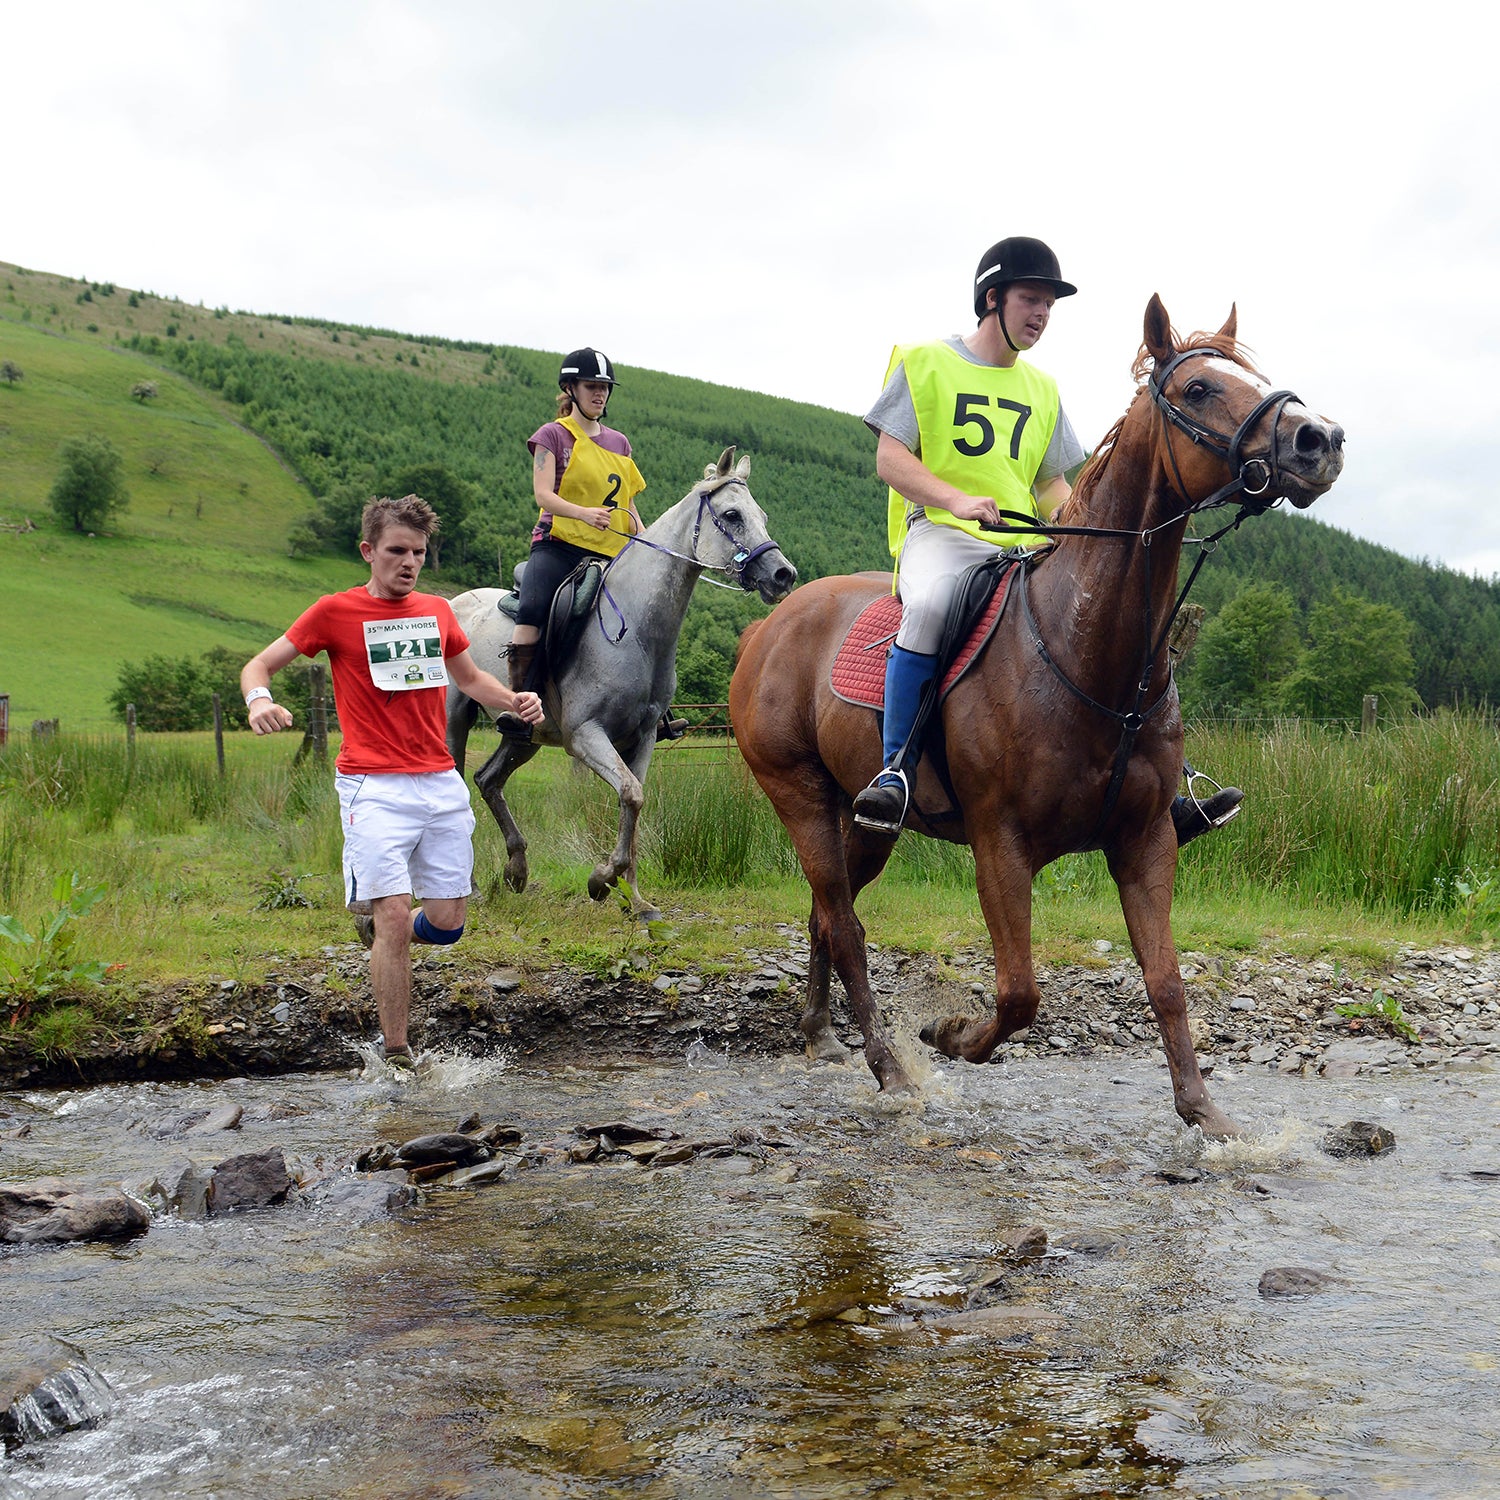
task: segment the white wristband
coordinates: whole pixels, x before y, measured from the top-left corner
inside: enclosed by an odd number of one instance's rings
[[[248,709],[257,699],[271,700],[273,696],[268,687],[254,687],[245,696],[245,704]]]

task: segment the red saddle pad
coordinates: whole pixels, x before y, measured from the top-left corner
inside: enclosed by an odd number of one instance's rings
[[[846,701],[879,710],[883,708],[887,650],[899,628],[902,611],[899,598],[887,594],[870,603],[858,616],[836,655],[831,671],[831,688],[837,696]],[[971,665],[999,619],[1015,568],[1004,573],[985,611],[943,676],[939,696],[945,696]]]

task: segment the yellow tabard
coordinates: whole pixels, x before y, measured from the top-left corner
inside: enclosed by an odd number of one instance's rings
[[[895,348],[886,375],[903,363],[918,422],[922,463],[935,475],[969,494],[993,497],[1001,509],[1038,514],[1031,486],[1050,445],[1061,405],[1053,378],[1020,359],[1011,367],[976,365],[942,342]],[[1044,545],[1048,538],[1009,522],[1003,532],[981,531],[977,521],[960,519],[941,507],[929,506],[924,511],[933,523],[954,526],[1001,547]],[[892,555],[899,555],[906,532],[909,502],[892,489],[888,501],[888,538]]]
[[[615,556],[625,545],[635,528],[629,502],[646,487],[644,480],[631,457],[611,452],[598,445],[570,416],[558,420],[574,439],[572,453],[556,493],[563,499],[582,507],[607,509],[610,513],[610,528],[604,531],[573,517],[553,516],[550,535],[554,538],[606,556]]]

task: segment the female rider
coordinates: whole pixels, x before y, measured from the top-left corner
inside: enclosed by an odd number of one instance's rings
[[[643,526],[633,499],[646,485],[631,456],[631,445],[623,433],[602,424],[608,401],[616,380],[610,360],[599,351],[587,347],[567,354],[560,369],[556,419],[543,424],[527,441],[533,457],[533,491],[541,512],[520,584],[520,601],[510,647],[510,681],[517,692],[529,681],[539,693],[546,680],[545,662],[538,659],[539,640],[555,592],[564,579],[589,556],[614,557]],[[507,738],[530,740],[532,727],[514,714],[500,714],[495,723]]]

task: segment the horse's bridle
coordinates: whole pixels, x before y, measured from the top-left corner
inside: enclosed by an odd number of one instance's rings
[[[692,536],[692,561],[698,562],[698,543],[705,515],[712,521],[714,527],[735,549],[729,563],[724,565],[699,564],[723,572],[746,592],[752,591],[755,585],[749,581],[746,575],[751,564],[766,552],[777,549],[777,545],[771,537],[751,550],[746,550],[741,542],[722,521],[713,505],[712,497],[721,489],[734,483],[748,488],[742,478],[732,475],[705,485],[699,492],[699,503]]]
[[[690,554],[683,554],[641,535],[632,535],[621,549],[607,564],[595,605],[595,612],[601,632],[611,644],[618,644],[629,631],[623,614],[608,588],[608,572],[632,546],[639,545],[695,565],[707,571],[722,572],[745,592],[753,592],[756,586],[748,579],[747,571],[752,563],[767,551],[778,550],[778,544],[771,538],[748,550],[724,523],[713,506],[712,496],[731,483],[749,487],[737,474],[706,482],[699,491]],[[711,564],[698,556],[698,544],[706,515],[714,527],[735,549],[728,564]],[[612,637],[602,621],[603,605],[607,602],[619,621],[619,634]],[[729,584],[714,584],[727,589]]]
[[[1287,389],[1272,391],[1252,409],[1230,436],[1205,426],[1180,408],[1166,394],[1166,381],[1181,364],[1195,357],[1222,357],[1222,351],[1209,346],[1180,351],[1149,377],[1149,395],[1168,425],[1186,434],[1194,444],[1204,446],[1224,460],[1232,476],[1229,482],[1198,502],[1188,501],[1168,429],[1166,433],[1166,447],[1179,497],[1188,505],[1188,515],[1219,506],[1239,493],[1249,498],[1240,502],[1252,514],[1261,512],[1277,502],[1275,491],[1282,477],[1279,459],[1279,420],[1287,403],[1301,399]],[[1245,459],[1241,448],[1267,411],[1273,411],[1268,456]]]

